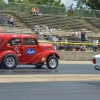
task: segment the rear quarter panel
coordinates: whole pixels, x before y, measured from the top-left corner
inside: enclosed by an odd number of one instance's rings
[[[15,52],[8,50],[1,52],[0,55],[0,63],[1,63],[4,56],[8,54],[14,54],[17,58],[18,60],[18,56]]]

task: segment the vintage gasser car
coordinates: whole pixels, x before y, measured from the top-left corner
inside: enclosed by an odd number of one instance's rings
[[[93,61],[93,66],[95,70],[100,70],[100,54],[96,55],[94,55],[93,58],[92,63]]]
[[[41,67],[45,64],[46,64],[49,69],[53,69],[57,68],[58,64],[58,59],[60,59],[60,57],[57,51],[55,50],[53,45],[51,44],[45,44],[39,43],[36,37],[32,35],[18,34],[14,34],[0,33],[0,67],[2,67],[6,69],[12,69],[17,68],[15,67],[19,64],[30,64],[35,65],[35,66],[40,68]]]

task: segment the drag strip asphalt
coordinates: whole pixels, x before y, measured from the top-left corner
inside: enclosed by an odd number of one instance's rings
[[[41,69],[37,69],[35,66],[27,65],[20,65],[16,67],[18,68],[14,69],[7,70],[3,69],[0,69],[0,80],[1,84],[3,82],[7,83],[6,82],[10,83],[13,82],[50,82],[67,81],[99,81],[100,79],[100,71],[93,70],[95,69],[93,68],[92,64],[59,64],[58,68],[53,70],[47,68],[45,64]]]

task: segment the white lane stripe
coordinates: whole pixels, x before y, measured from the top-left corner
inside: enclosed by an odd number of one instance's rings
[[[41,74],[35,75],[31,74],[33,75],[1,75],[0,78],[0,83],[7,83],[22,82],[56,82],[71,81],[100,81],[100,74],[61,74],[57,75],[53,74],[51,75],[47,75]]]
[[[69,61],[59,60],[59,64],[93,64],[92,61]]]

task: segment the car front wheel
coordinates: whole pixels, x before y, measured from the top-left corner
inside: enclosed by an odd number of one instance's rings
[[[47,63],[47,67],[50,69],[56,69],[58,66],[58,59],[54,56],[52,56],[48,58]]]

